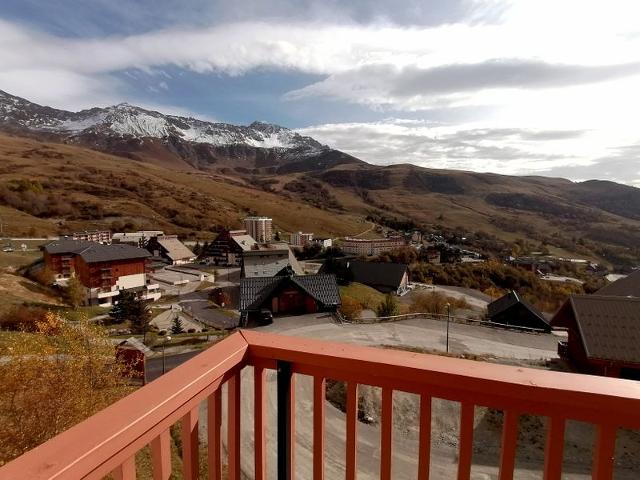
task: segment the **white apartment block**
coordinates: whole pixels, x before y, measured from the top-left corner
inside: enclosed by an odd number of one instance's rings
[[[372,256],[381,254],[381,253],[405,246],[406,243],[403,237],[395,237],[375,239],[363,239],[347,237],[342,242],[341,247],[342,251],[347,254],[366,256]]]
[[[268,217],[248,217],[244,219],[245,229],[249,235],[259,243],[266,243],[272,241],[272,219]]]
[[[303,247],[308,244],[310,244],[313,240],[313,233],[308,233],[298,232],[292,234],[290,238],[290,244],[295,247]]]
[[[75,232],[71,235],[73,240],[86,241],[106,244],[110,244],[112,240],[112,236],[110,231],[86,230],[87,231]]]

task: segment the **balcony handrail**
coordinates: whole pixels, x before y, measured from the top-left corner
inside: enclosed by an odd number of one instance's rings
[[[228,337],[162,377],[1,468],[0,478],[58,479],[101,478],[113,471],[120,472],[116,478],[132,478],[133,458],[136,452],[151,442],[162,460],[154,459],[154,467],[166,473],[169,468],[167,429],[178,420],[183,420],[183,448],[197,456],[197,407],[207,398],[211,407],[220,408],[220,385],[229,380],[228,434],[229,460],[229,478],[239,479],[240,370],[246,366],[255,367],[255,423],[256,439],[255,444],[256,478],[264,479],[265,451],[265,369],[278,369],[278,405],[287,405],[286,412],[278,411],[280,429],[281,416],[289,419],[286,449],[295,448],[291,445],[295,402],[292,386],[294,373],[314,376],[314,469],[322,469],[322,430],[324,414],[324,378],[347,381],[347,478],[355,478],[355,447],[357,440],[357,385],[363,384],[381,387],[383,394],[382,434],[385,445],[389,446],[392,418],[390,402],[394,390],[421,394],[421,445],[429,439],[431,397],[461,402],[461,416],[459,478],[467,478],[471,460],[474,405],[493,407],[505,411],[503,447],[500,478],[511,478],[515,447],[518,415],[529,413],[550,417],[545,475],[561,470],[564,423],[567,419],[587,421],[598,426],[595,469],[599,473],[593,478],[610,478],[616,430],[621,427],[640,429],[640,382],[511,366],[402,351],[359,346],[250,331],[241,331]],[[209,409],[209,431],[219,452],[219,430],[212,427],[210,422],[219,422],[219,414]],[[382,478],[390,478],[390,449],[383,454]],[[421,448],[419,471],[428,471],[428,454]],[[184,469],[190,469],[192,479],[197,459],[187,460],[183,452]],[[185,440],[184,435],[192,435],[195,427],[195,440]],[[292,457],[282,465],[292,469]],[[279,460],[284,458],[279,446]],[[219,458],[213,462],[219,467]],[[287,396],[288,402],[280,403]]]
[[[249,363],[267,368],[275,368],[277,360],[291,363],[293,372],[419,394],[428,391],[431,396],[456,401],[472,399],[474,404],[502,409],[515,408],[520,412],[548,416],[563,411],[562,417],[601,424],[605,413],[607,422],[640,430],[640,382],[603,377],[514,366],[405,351],[344,344],[297,337],[291,341],[294,345],[283,343],[281,335],[244,331],[242,333],[249,345]]]
[[[227,338],[188,361],[179,368],[171,371],[87,419],[19,457],[0,469],[0,479],[29,479],[33,480],[48,479],[102,479],[183,416],[185,412],[196,406],[219,386],[233,371],[243,366],[248,345],[240,333]]]

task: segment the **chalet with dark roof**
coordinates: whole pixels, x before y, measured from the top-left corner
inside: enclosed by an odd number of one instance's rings
[[[404,264],[379,262],[369,262],[357,260],[352,260],[347,263],[347,267],[350,272],[350,279],[355,282],[361,283],[376,289],[384,293],[392,292],[397,294],[401,294],[407,290],[410,279],[408,266]]]
[[[550,324],[542,313],[536,308],[514,291],[510,291],[502,297],[490,303],[487,307],[489,320],[494,323],[505,326],[510,326],[521,327],[549,332],[552,330]]]
[[[627,276],[619,279],[603,287],[596,292],[597,295],[625,297],[640,297],[640,270],[637,270]]]
[[[551,323],[554,328],[565,328],[568,332],[568,341],[560,343],[558,349],[560,356],[566,359],[582,372],[613,377],[640,379],[640,297],[607,296],[599,295],[577,295],[570,297],[553,317]]]
[[[340,296],[335,276],[327,274],[317,274],[315,275],[285,275],[269,277],[260,277],[242,278],[240,285],[240,311],[247,314],[256,313],[263,309],[268,309],[274,314],[301,314],[328,311],[336,311],[341,304]]]
[[[226,266],[241,266],[243,252],[250,250],[257,242],[244,230],[225,230],[220,233],[204,250],[200,257],[204,260],[212,264]]]

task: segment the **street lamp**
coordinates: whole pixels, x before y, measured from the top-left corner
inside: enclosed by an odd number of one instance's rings
[[[171,342],[171,336],[168,336],[168,334],[165,338],[163,343],[162,344],[162,374],[166,373],[165,372],[165,346],[170,340]]]
[[[446,333],[446,352],[449,353],[449,333],[450,313],[450,304],[448,303],[446,304],[447,310],[447,314]]]

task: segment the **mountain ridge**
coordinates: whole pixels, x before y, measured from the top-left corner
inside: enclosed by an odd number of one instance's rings
[[[163,137],[138,136],[111,130],[109,123],[92,122],[95,116],[104,119],[105,109],[85,109],[82,117],[68,117],[75,114],[36,105],[21,98],[5,96],[0,99],[0,131],[43,141],[71,144],[180,172],[253,189],[258,198],[264,192],[341,215],[347,213],[376,219],[379,223],[400,221],[422,226],[445,226],[463,231],[480,231],[511,241],[522,238],[593,256],[631,260],[640,256],[640,189],[603,180],[575,182],[566,179],[537,176],[511,176],[492,173],[431,169],[409,164],[373,165],[311,139],[286,147],[256,147],[254,143],[236,141],[222,145],[187,140],[173,131],[152,130]],[[232,133],[244,128],[265,138],[291,130],[264,122],[254,122],[245,128],[221,123]],[[91,117],[90,125],[78,133],[38,127],[64,121],[77,121]],[[60,159],[47,153],[41,160],[45,164],[55,164]],[[186,117],[164,116],[163,120],[173,125]],[[118,112],[139,112],[138,107],[118,106]],[[133,127],[150,127],[144,121]],[[105,190],[96,179],[97,190]],[[4,181],[11,176],[7,170]],[[10,103],[10,108],[1,108]]]

